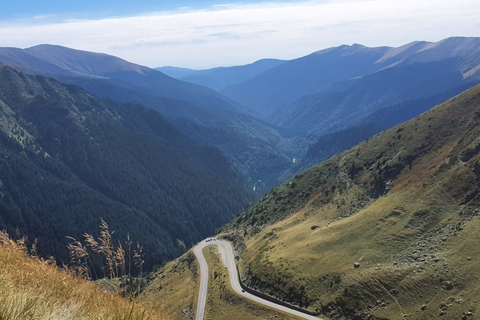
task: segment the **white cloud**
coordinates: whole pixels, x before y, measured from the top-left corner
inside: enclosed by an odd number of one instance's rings
[[[98,20],[72,21],[47,24],[0,26],[1,46],[27,47],[42,43],[58,44],[80,49],[113,54],[131,61],[151,66],[173,65],[198,68],[247,63],[265,57],[285,58],[290,59],[331,46],[343,44],[360,43],[371,46],[384,45],[399,45],[416,40],[429,40],[434,41],[454,35],[478,36],[478,19],[480,12],[479,0],[401,0],[346,0],[342,1],[309,1],[285,4],[229,5],[194,11],[185,10],[170,12],[153,13],[140,16]]]

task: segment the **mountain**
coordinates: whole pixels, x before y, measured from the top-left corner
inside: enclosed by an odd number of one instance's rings
[[[171,78],[158,71],[136,65],[115,57],[56,46],[44,45],[26,49],[4,48],[0,50],[0,63],[13,65],[26,72],[51,76],[62,82],[79,85],[87,91],[123,103],[137,103],[160,112],[197,144],[217,147],[236,168],[247,185],[261,195],[288,178],[294,173],[345,149],[368,137],[367,133],[375,133],[412,118],[455,95],[480,82],[480,38],[449,38],[436,43],[415,42],[396,48],[385,47],[369,48],[358,44],[326,49],[292,61],[261,60],[251,65],[198,71],[213,77],[224,86],[231,81],[248,80],[225,87],[222,91],[227,97],[211,89]],[[333,141],[331,150],[327,150],[328,144],[319,148],[326,141]],[[334,135],[342,142],[335,144],[330,135]],[[375,128],[374,130],[356,131],[358,128]],[[194,71],[176,70],[186,73]]]
[[[384,66],[381,70],[364,75],[360,78],[334,84],[329,89],[319,93],[304,96],[290,104],[278,108],[271,122],[280,127],[301,132],[314,132],[327,133],[367,123],[389,127],[410,119],[431,108],[437,104],[459,93],[480,82],[480,74],[478,70],[480,63],[480,38],[451,38],[437,43],[416,43],[390,50],[381,58],[375,62],[375,66]]]
[[[353,127],[343,130],[338,131],[321,136],[317,141],[310,145],[305,155],[302,159],[299,159],[297,165],[293,169],[294,171],[292,175],[299,173],[323,161],[352,147],[378,133],[388,128],[389,127],[381,127],[371,124],[367,124],[356,127]]]
[[[245,106],[254,110],[266,118],[272,113],[276,112],[279,107],[296,100],[304,95],[314,93],[330,86],[334,83],[363,75],[378,70],[379,66],[373,64],[389,51],[389,47],[369,48],[356,44],[352,46],[345,45],[316,52],[304,57],[288,61],[257,76],[244,82],[230,86],[221,91],[225,95]]]
[[[225,223],[253,197],[245,189],[241,179],[228,161],[218,149],[206,146],[198,146],[176,128],[164,120],[158,112],[135,105],[125,105],[96,97],[75,86],[62,84],[51,78],[23,74],[9,67],[1,67],[0,73],[0,228],[14,235],[17,229],[31,240],[38,239],[38,250],[43,255],[52,255],[62,261],[66,260],[65,236],[81,239],[84,233],[96,234],[102,217],[120,239],[125,239],[127,234],[141,243],[148,254],[146,261],[148,267],[176,257],[183,252],[181,241],[188,246],[213,233],[215,228]]]
[[[291,175],[350,147],[368,137],[366,132],[375,133],[408,120],[480,82],[480,38],[464,38],[458,37],[443,40],[435,43],[427,42],[415,42],[396,48],[384,47],[370,48],[357,44],[326,49],[298,59],[288,61],[257,76],[241,83],[227,87],[221,92],[245,107],[245,112],[256,111],[258,117],[290,137],[295,137],[293,145],[288,154],[298,161],[281,176],[289,178]],[[333,134],[340,143],[330,143]],[[357,128],[377,128],[360,132]],[[361,134],[352,136],[353,131]]]
[[[0,48],[0,65],[9,65],[24,73],[41,75],[54,77],[61,82],[80,85],[91,93],[101,97],[110,98],[122,102],[145,104],[143,100],[147,97],[151,99],[156,98],[162,98],[185,101],[193,105],[210,110],[232,110],[233,106],[229,101],[211,89],[176,80],[152,69],[131,63],[119,58],[105,54],[76,50],[64,47],[51,45],[39,45],[27,49],[7,48]],[[175,112],[175,110],[169,110],[169,113]]]
[[[480,82],[480,38],[449,38],[436,43],[424,42],[415,42],[396,48],[383,47],[370,48],[359,45],[343,46],[323,50],[304,57],[286,62],[242,83],[225,88],[222,93],[242,104],[259,112],[267,122],[276,126],[301,135],[312,134],[318,136],[370,123],[381,127],[394,125],[418,115],[453,95],[457,94]]]
[[[263,59],[247,65],[227,67],[220,67],[203,70],[195,70],[183,68],[169,67],[164,67],[156,68],[156,70],[160,71],[167,75],[180,80],[208,87],[218,91],[224,88],[250,79],[270,69],[278,66],[284,63],[286,61],[275,59]]]
[[[111,99],[117,102],[139,104],[158,111],[177,126],[198,144],[218,147],[237,168],[246,182],[263,194],[272,186],[278,185],[277,177],[291,166],[291,150],[283,147],[284,143],[283,133],[269,124],[239,112],[237,104],[211,89],[171,78],[158,71],[134,64],[113,56],[50,45],[41,45],[26,49],[10,48],[0,48],[0,65],[9,65],[25,73],[52,77],[63,83],[78,85],[88,92],[97,96]],[[274,167],[269,165],[275,163]]]
[[[371,137],[358,145],[299,174],[281,186],[272,190],[260,201],[245,211],[224,228],[224,236],[235,242],[240,261],[239,266],[244,282],[249,286],[332,319],[430,319],[442,317],[454,319],[468,319],[478,313],[478,280],[480,227],[480,86],[478,85],[415,118]]]

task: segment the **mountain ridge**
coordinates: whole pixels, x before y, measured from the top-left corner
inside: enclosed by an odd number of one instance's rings
[[[242,82],[285,62],[286,61],[275,59],[261,59],[250,64],[239,66],[223,67],[219,67],[203,70],[195,70],[183,68],[165,67],[155,68],[158,70],[177,79],[209,87],[218,91],[228,86]]]
[[[268,105],[267,109],[260,111],[264,117],[271,116],[271,112],[278,113],[279,109],[293,104],[304,96],[319,94],[330,88],[336,90],[335,85],[344,82],[369,75],[402,65],[408,66],[414,63],[431,63],[443,60],[462,58],[461,65],[457,67],[463,76],[467,75],[472,78],[477,74],[477,69],[480,64],[480,38],[453,37],[445,39],[435,43],[423,41],[413,42],[396,48],[388,47],[382,47],[370,48],[356,44],[349,46],[345,45],[321,50],[300,58],[288,61],[278,67],[269,70],[246,82],[226,88],[222,92],[234,100],[251,108],[261,109]],[[348,57],[355,55],[355,60],[349,62]],[[328,72],[331,68],[334,72],[329,79]],[[281,82],[285,82],[282,86],[269,84]],[[304,87],[303,82],[309,83]],[[350,67],[344,68],[350,63]]]
[[[0,48],[0,65],[11,64],[20,70],[32,74],[36,74],[52,77],[63,83],[78,85],[91,94],[104,98],[109,98],[117,102],[138,104],[158,111],[171,122],[199,144],[218,147],[239,170],[252,189],[260,179],[262,185],[254,187],[266,191],[264,183],[269,186],[276,185],[278,176],[290,166],[288,151],[278,148],[278,141],[282,140],[281,133],[271,126],[239,111],[235,103],[212,89],[174,79],[165,75],[158,71],[134,64],[113,56],[83,51],[52,45],[42,45],[26,49]],[[255,166],[266,168],[272,161],[280,165],[264,174]],[[120,71],[115,68],[119,65]]]
[[[264,116],[274,111],[278,106],[292,101],[316,88],[320,89],[330,83],[348,79],[357,76],[363,75],[365,68],[370,69],[372,63],[380,58],[388,48],[380,47],[372,49],[357,45],[359,46],[343,46],[321,50],[301,58],[288,61],[281,65],[265,72],[245,82],[225,88],[221,92],[230,98],[257,111]],[[362,55],[358,55],[354,58],[349,59],[354,51],[360,51]],[[322,78],[313,77],[318,71],[326,75]],[[327,57],[324,59],[317,59],[320,57]]]
[[[102,53],[96,53],[68,48],[61,46],[44,44],[25,49],[9,48],[1,48],[0,53],[0,61],[1,65],[11,64],[22,72],[37,74],[47,76],[61,76],[60,81],[73,84],[83,84],[76,81],[86,78],[89,81],[101,80],[98,84],[93,81],[93,85],[102,86],[102,80],[111,80],[121,87],[131,92],[133,88],[137,87],[154,97],[160,97],[186,101],[194,105],[199,105],[204,108],[216,110],[221,109],[232,110],[233,105],[214,91],[205,87],[183,82],[165,75],[158,71],[132,63],[117,57]],[[115,98],[104,91],[92,92],[104,98]],[[132,100],[123,102],[135,103],[138,101]]]

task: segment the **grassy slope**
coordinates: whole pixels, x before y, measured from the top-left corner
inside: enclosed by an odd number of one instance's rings
[[[10,240],[2,233],[0,237],[0,318],[5,320],[14,319],[100,319],[134,320],[139,319],[169,319],[164,314],[154,311],[150,307],[126,300],[114,293],[101,288],[89,281],[74,277],[68,272],[58,270],[54,263],[29,256],[23,246]]]
[[[151,303],[155,309],[164,311],[169,314],[174,319],[195,319],[195,314],[199,284],[198,264],[192,249],[179,258],[167,264],[155,273],[153,279],[140,296],[140,300],[146,302]]]
[[[174,319],[195,319],[195,312],[197,304],[198,286],[198,264],[191,250],[178,259],[169,263],[156,273],[156,276],[140,297],[141,301],[152,304],[155,309],[168,314]],[[265,307],[238,296],[231,288],[227,272],[216,247],[211,245],[203,250],[209,265],[209,286],[205,319],[226,319],[230,320],[251,319],[276,319],[290,320],[299,319]]]
[[[220,319],[237,320],[250,319],[254,320],[267,319],[282,319],[286,320],[290,319],[294,320],[300,318],[283,313],[260,305],[247,299],[238,296],[231,288],[228,273],[225,269],[225,266],[221,260],[217,247],[213,246],[209,246],[203,250],[205,256],[209,265],[210,274],[209,285],[209,293],[207,301],[206,316],[207,319]]]
[[[273,190],[262,200],[233,221],[228,227],[246,247],[242,254],[241,270],[247,284],[286,300],[333,317],[359,318],[416,319],[435,318],[442,315],[452,318],[461,318],[469,312],[480,313],[478,299],[480,281],[476,272],[480,264],[480,234],[478,213],[480,185],[480,87],[478,86],[412,120],[373,137],[367,141],[302,173],[282,186]],[[361,265],[357,268],[353,267],[355,262]]]

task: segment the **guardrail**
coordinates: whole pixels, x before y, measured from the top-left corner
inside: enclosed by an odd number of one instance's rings
[[[318,316],[321,314],[319,313],[315,313],[290,304],[273,297],[255,290],[250,288],[243,284],[240,277],[240,272],[238,268],[238,265],[236,264],[238,278],[240,285],[242,289],[251,294],[256,296],[274,303],[278,304],[296,311],[304,313],[313,316]]]

